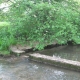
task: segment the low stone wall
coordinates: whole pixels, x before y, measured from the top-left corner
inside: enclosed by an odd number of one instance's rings
[[[69,60],[56,57],[57,56],[52,56],[54,57],[44,55],[37,53],[33,53],[35,54],[30,54],[29,57],[29,59],[35,61],[44,63],[56,66],[69,69],[73,70],[80,71],[80,62],[76,61]]]

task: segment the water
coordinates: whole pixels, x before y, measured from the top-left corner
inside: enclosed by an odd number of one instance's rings
[[[78,72],[67,70],[59,68],[53,67],[54,66],[49,66],[47,65],[34,62],[28,60],[28,58],[20,57],[22,58],[12,59],[7,59],[3,60],[5,59],[0,60],[0,80],[80,80],[80,73]]]
[[[39,53],[51,56],[55,55],[56,56],[62,58],[71,60],[80,61],[80,46],[61,46],[54,48],[40,51],[38,51]]]

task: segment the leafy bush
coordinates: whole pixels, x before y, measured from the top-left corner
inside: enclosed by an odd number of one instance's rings
[[[10,25],[10,23],[8,22],[0,22],[0,29],[3,27],[9,27]]]
[[[8,50],[10,45],[15,43],[15,39],[12,33],[12,29],[10,27],[10,23],[8,22],[0,22],[0,50],[6,50],[4,49]]]
[[[11,23],[11,27],[7,28],[3,28],[0,33],[1,33],[0,39],[0,45],[4,47],[7,46],[9,47],[9,45],[16,43],[17,40],[23,42],[28,40],[31,41],[31,44],[34,44],[35,41],[37,43],[36,48],[41,49],[43,49],[45,45],[50,44],[51,44],[56,41],[59,44],[67,44],[68,41],[72,41],[77,44],[80,44],[80,32],[79,34],[80,28],[80,12],[79,8],[80,9],[79,3],[75,2],[77,1],[69,0],[42,0],[44,1],[38,0],[15,0],[15,1],[11,6],[9,15],[9,19]],[[6,29],[8,30],[5,30]],[[2,37],[3,36],[5,37]]]

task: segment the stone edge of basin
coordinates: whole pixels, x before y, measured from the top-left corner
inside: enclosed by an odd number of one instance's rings
[[[43,55],[39,53],[32,53],[34,54],[29,54],[29,59],[35,61],[45,63],[51,65],[60,67],[65,68],[71,70],[80,71],[80,62],[71,60],[63,59],[64,58],[59,58],[55,56],[51,57],[52,56]]]

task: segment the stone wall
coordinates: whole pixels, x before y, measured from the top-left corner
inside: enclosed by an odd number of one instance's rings
[[[35,61],[44,63],[56,66],[64,68],[73,70],[78,71],[80,71],[80,62],[76,61],[69,60],[56,57],[57,56],[52,56],[54,57],[44,55],[37,53],[33,53],[35,54],[30,54],[29,57],[29,59]]]

